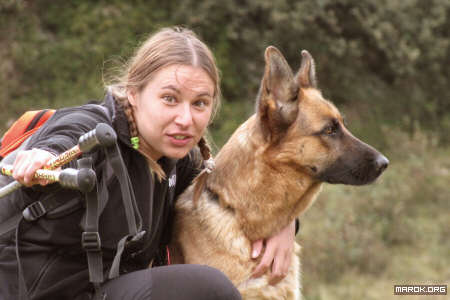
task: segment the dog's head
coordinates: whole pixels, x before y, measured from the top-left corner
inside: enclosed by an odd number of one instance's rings
[[[295,76],[283,56],[276,47],[270,46],[265,50],[265,70],[257,100],[257,116],[259,127],[266,144],[267,159],[289,165],[317,180],[325,182],[358,185],[366,184],[374,181],[387,167],[389,162],[384,156],[372,147],[364,143],[355,137],[346,129],[342,117],[336,107],[330,102],[324,99],[321,93],[317,88],[316,81],[314,60],[307,51],[302,50],[302,62],[298,72]]]

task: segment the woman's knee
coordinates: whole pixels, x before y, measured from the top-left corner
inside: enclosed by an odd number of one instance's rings
[[[217,269],[208,266],[200,265],[191,265],[196,278],[195,281],[194,288],[199,289],[199,293],[205,295],[210,295],[211,299],[220,300],[241,300],[241,295],[237,289],[226,275]]]

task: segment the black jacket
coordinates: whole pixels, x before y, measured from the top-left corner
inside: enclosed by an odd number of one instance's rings
[[[143,221],[142,229],[146,231],[144,238],[131,249],[126,249],[122,257],[120,271],[124,273],[148,267],[149,263],[158,256],[158,252],[169,239],[174,200],[188,186],[199,171],[198,151],[194,150],[186,157],[178,161],[162,157],[158,162],[166,173],[168,179],[161,182],[152,178],[145,158],[131,147],[127,119],[109,94],[102,105],[91,104],[58,110],[31,139],[28,148],[40,148],[56,154],[61,153],[75,145],[81,135],[95,128],[98,123],[103,122],[111,125],[116,130],[120,150],[129,174],[135,194],[137,205]],[[88,299],[92,288],[89,279],[86,255],[81,246],[81,223],[84,212],[84,195],[77,191],[63,189],[54,184],[47,187],[24,188],[11,194],[9,201],[0,201],[0,217],[11,215],[37,200],[42,201],[54,197],[63,197],[69,204],[53,211],[33,222],[21,221],[19,228],[19,254],[26,284],[31,299]],[[101,151],[93,155],[98,184],[99,200],[104,208],[100,217],[99,230],[102,246],[104,270],[108,273],[119,240],[128,233],[127,223],[121,197],[120,186],[111,168],[106,162]],[[18,281],[14,232],[12,231],[0,237],[0,299],[17,299]],[[73,162],[68,166],[75,167]]]

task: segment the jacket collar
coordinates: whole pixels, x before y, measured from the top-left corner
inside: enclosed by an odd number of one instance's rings
[[[105,107],[109,110],[111,118],[112,124],[120,141],[129,146],[132,147],[130,139],[129,128],[128,122],[122,108],[120,106],[114,99],[114,98],[110,92],[107,92],[104,99],[104,103]]]
[[[156,162],[161,166],[167,177],[169,176],[173,169],[175,167],[178,160],[166,157],[163,157]]]

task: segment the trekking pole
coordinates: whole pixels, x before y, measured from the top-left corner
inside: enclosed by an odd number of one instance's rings
[[[79,139],[78,144],[49,161],[43,168],[47,170],[53,170],[73,160],[82,154],[91,151],[98,146],[109,147],[115,143],[117,138],[116,134],[110,126],[104,123],[99,123],[96,128],[82,135]],[[0,198],[9,194],[16,190],[22,186],[18,181],[14,181],[0,189]]]
[[[40,169],[35,172],[34,179],[43,179],[47,180],[51,182],[58,182],[61,186],[65,187],[79,190],[83,192],[87,192],[91,190],[94,186],[96,177],[95,172],[91,169],[81,169],[81,170],[70,168],[66,168],[65,170],[59,171],[43,169]],[[8,176],[12,176],[13,170],[12,165],[4,165],[0,168],[0,172],[4,175]]]

